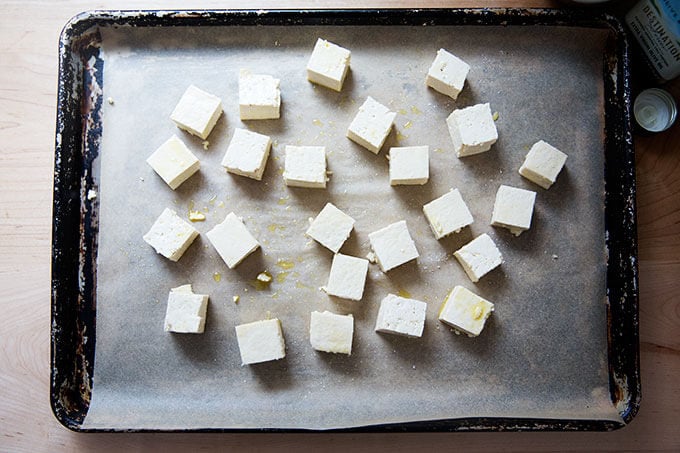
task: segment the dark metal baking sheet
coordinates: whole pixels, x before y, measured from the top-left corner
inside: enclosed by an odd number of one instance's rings
[[[86,423],[95,372],[97,285],[97,257],[99,234],[100,198],[88,199],[88,190],[99,187],[104,102],[106,63],[101,54],[102,29],[129,25],[144,33],[171,33],[178,26],[215,30],[217,36],[234,26],[265,26],[258,36],[264,36],[275,27],[346,27],[392,25],[416,25],[430,28],[467,25],[486,26],[504,25],[509,34],[530,27],[550,27],[542,30],[567,29],[601,30],[608,36],[602,48],[602,65],[593,76],[601,81],[602,91],[600,118],[603,127],[602,155],[604,178],[602,251],[606,247],[606,289],[606,297],[602,304],[606,308],[597,337],[607,344],[606,371],[611,403],[619,415],[616,419],[560,416],[543,417],[527,412],[515,417],[512,411],[440,419],[391,421],[342,425],[342,429],[377,430],[612,429],[623,426],[635,415],[639,402],[639,377],[637,323],[637,284],[635,239],[634,164],[630,132],[627,45],[619,23],[611,17],[592,17],[576,12],[533,10],[437,10],[415,11],[391,10],[383,11],[159,12],[94,12],[78,17],[66,26],[60,44],[60,68],[55,175],[53,246],[52,403],[57,418],[65,425],[74,430],[185,429],[231,430],[236,425],[170,426],[159,423],[92,425]],[[296,426],[269,424],[245,429],[314,429],[320,426]]]

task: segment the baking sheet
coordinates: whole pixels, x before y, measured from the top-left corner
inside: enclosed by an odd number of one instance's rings
[[[91,405],[82,427],[116,429],[268,428],[338,428],[466,417],[511,417],[621,420],[610,399],[606,329],[602,57],[607,31],[561,27],[284,27],[102,28],[103,98],[114,102],[103,106],[100,162],[96,356]],[[362,302],[330,298],[317,289],[325,284],[332,255],[303,236],[307,223],[330,200],[357,220],[354,232],[342,252],[363,257],[368,251],[368,232],[405,218],[421,257],[385,275],[372,265]],[[195,225],[203,235],[233,210],[261,242],[263,247],[235,270],[229,270],[202,235],[177,264],[163,259],[140,239],[165,206],[185,215],[190,208],[205,210],[207,221]],[[485,101],[498,113],[499,140],[489,153],[457,160],[444,121],[451,110]],[[480,338],[456,336],[435,318],[440,303],[453,285],[462,284],[495,303],[496,309]],[[189,83],[222,97],[225,109],[204,150],[200,140],[178,131],[167,117]],[[281,78],[283,104],[281,120],[241,122],[238,118],[237,74],[242,67]],[[271,315],[282,320],[287,349],[285,360],[242,368],[232,327]],[[271,135],[275,142],[262,183],[226,173],[219,164],[235,126]],[[388,292],[406,293],[429,304],[423,339],[408,339],[373,333],[379,302]],[[284,144],[326,145],[331,179],[326,190],[286,189],[281,178]],[[167,335],[162,328],[168,290],[187,282],[211,297],[205,335]],[[368,94],[398,112],[395,129],[379,156],[372,154],[343,137],[348,123]],[[341,94],[307,83],[304,68],[315,39],[320,36],[352,49],[352,69]],[[202,170],[173,192],[145,164],[146,157],[172,133],[178,133],[201,160]],[[538,191],[532,229],[518,238],[488,225],[496,190],[501,183]],[[355,321],[354,349],[350,358],[315,352],[308,343],[309,313],[313,310],[353,313]],[[451,188],[459,188],[476,220],[470,229],[436,242],[421,211],[422,205]],[[424,187],[389,187],[385,154],[389,146],[430,144],[430,182]],[[542,138],[569,154],[567,166],[549,192],[530,184],[516,173],[529,147]],[[424,74],[440,46],[448,49],[472,65],[466,87],[456,102],[425,87]],[[453,251],[482,232],[493,236],[505,258],[503,266],[473,285],[452,256]],[[275,276],[270,290],[258,291],[250,282],[265,268]]]

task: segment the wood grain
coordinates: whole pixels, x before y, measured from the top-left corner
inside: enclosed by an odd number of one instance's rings
[[[187,8],[184,1],[31,1],[6,1],[0,4],[0,305],[0,451],[41,451],[202,450],[234,448],[253,450],[295,449],[341,451],[350,448],[356,451],[457,450],[466,451],[680,451],[680,393],[677,386],[680,370],[680,121],[667,133],[636,139],[638,180],[641,349],[643,399],[639,414],[630,426],[612,433],[519,433],[367,435],[340,435],[118,434],[77,434],[64,429],[52,415],[49,405],[50,251],[51,201],[57,71],[57,41],[62,26],[74,14],[89,9]],[[396,7],[562,6],[567,3],[547,0],[480,1],[427,1],[377,1],[361,6]],[[193,1],[191,8],[312,8],[360,6],[356,3],[309,1],[270,2],[258,1]],[[680,81],[669,86],[677,100],[680,96]]]

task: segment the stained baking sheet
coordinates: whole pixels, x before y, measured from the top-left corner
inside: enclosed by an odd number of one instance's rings
[[[608,348],[606,227],[605,222],[605,85],[602,62],[611,33],[609,29],[559,26],[397,26],[242,25],[238,26],[131,27],[99,26],[97,55],[88,62],[100,102],[100,130],[91,188],[97,192],[98,240],[96,263],[96,338],[90,403],[82,429],[333,429],[453,419],[517,419],[621,421],[621,411],[611,400]],[[326,283],[332,254],[304,236],[309,221],[329,200],[356,219],[355,230],[341,252],[361,257],[369,253],[368,233],[405,218],[420,254],[418,260],[384,274],[372,264],[363,299],[357,303],[330,297],[318,289]],[[499,141],[486,154],[456,159],[444,120],[453,109],[487,101],[498,116]],[[166,206],[185,217],[190,209],[204,211],[207,220],[193,224],[202,234],[177,264],[164,259],[143,242],[142,236]],[[435,318],[446,293],[459,283],[497,304],[480,338],[459,337]],[[281,120],[240,122],[238,114],[238,72],[241,67],[280,78],[283,102]],[[194,84],[222,98],[225,112],[206,143],[177,129],[168,117],[187,85]],[[271,316],[282,320],[288,356],[281,361],[242,367],[233,326]],[[237,126],[272,136],[274,144],[262,182],[225,173],[220,161]],[[389,292],[409,295],[428,303],[425,332],[422,339],[401,338],[373,332],[380,300]],[[172,335],[162,331],[168,289],[187,283],[211,298],[204,335]],[[331,176],[327,190],[286,188],[282,179],[284,145],[326,145]],[[345,139],[346,126],[369,94],[398,113],[394,129],[381,153],[375,155]],[[341,94],[308,83],[304,67],[317,37],[323,37],[352,50],[352,68]],[[201,160],[201,171],[172,192],[144,161],[170,134],[178,134]],[[204,235],[231,211],[240,215],[263,247],[232,271],[227,268]],[[519,237],[489,225],[496,189],[502,183],[538,192],[532,228]],[[350,357],[315,352],[308,343],[309,315],[314,310],[354,314],[355,322],[353,351]],[[422,213],[422,205],[454,187],[460,190],[476,221],[459,235],[436,241]],[[530,145],[542,138],[570,155],[557,183],[548,192],[521,178],[517,172]],[[390,187],[388,177],[388,147],[429,144],[431,180],[423,187]],[[456,102],[425,87],[424,76],[438,48],[447,48],[472,66],[463,93]],[[504,255],[504,265],[473,285],[451,253],[480,233],[489,233]],[[260,288],[253,280],[266,269],[275,277],[269,288]]]

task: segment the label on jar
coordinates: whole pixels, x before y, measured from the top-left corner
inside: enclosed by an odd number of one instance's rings
[[[644,51],[649,61],[658,74],[665,80],[670,80],[680,75],[680,9],[677,0],[642,0],[631,9],[626,16],[626,21],[631,31]]]

